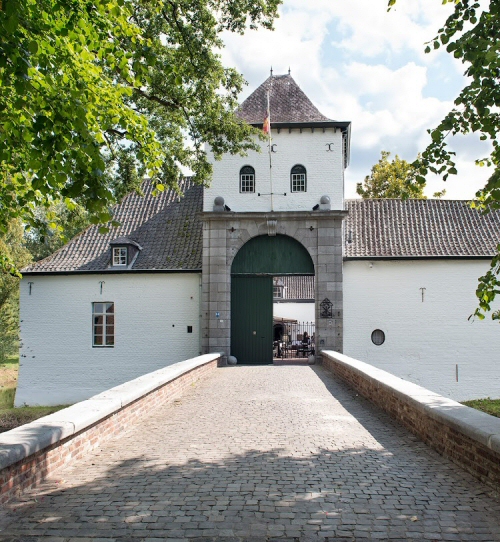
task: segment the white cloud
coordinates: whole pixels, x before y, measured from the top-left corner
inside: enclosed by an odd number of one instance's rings
[[[380,156],[381,149],[411,161],[428,143],[427,128],[434,128],[451,106],[450,97],[455,95],[463,81],[457,74],[463,72],[463,66],[455,61],[442,49],[429,55],[423,54],[424,42],[434,37],[453,5],[443,6],[435,0],[398,0],[396,8],[387,14],[387,0],[352,0],[345,2],[326,0],[285,0],[273,32],[262,30],[252,31],[243,36],[225,34],[226,47],[221,53],[226,64],[236,67],[250,83],[240,99],[243,99],[268,77],[271,65],[277,75],[285,72],[291,67],[293,77],[321,112],[333,119],[352,121],[352,140],[351,165],[346,174],[346,195],[353,197],[356,183],[361,181]],[[472,164],[477,146],[458,142],[457,148],[462,151],[458,159],[460,178],[446,182],[447,197],[470,199],[489,175]],[[429,180],[430,193],[441,190],[440,181]],[[441,90],[447,83],[446,92]]]

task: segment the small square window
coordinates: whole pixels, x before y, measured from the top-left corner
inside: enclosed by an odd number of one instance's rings
[[[105,303],[92,303],[92,333],[93,341],[92,345],[95,347],[113,347],[114,345],[115,332],[114,315],[114,302],[107,302]]]
[[[126,266],[127,264],[127,248],[125,247],[114,247],[113,250],[113,266]]]
[[[276,298],[283,298],[283,286],[278,285],[274,285],[273,288],[273,297]]]

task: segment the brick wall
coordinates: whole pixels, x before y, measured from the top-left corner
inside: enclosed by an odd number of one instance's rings
[[[64,420],[64,414],[55,414],[0,435],[0,466],[6,465],[0,472],[0,503],[4,503],[25,490],[35,487],[48,476],[53,474],[63,467],[91,452],[105,443],[108,439],[120,436],[130,427],[137,423],[152,410],[168,403],[181,396],[188,387],[205,376],[216,368],[220,355],[203,356],[193,369],[193,363],[187,364],[186,370],[182,373],[182,361],[176,371],[181,374],[147,393],[138,397],[110,414],[69,436],[44,447],[41,438],[39,443],[33,441],[32,435],[37,432],[42,433],[58,424],[53,419],[59,417]],[[11,457],[24,448],[30,448],[35,451],[26,455],[13,463]],[[108,391],[118,396],[125,385]],[[78,411],[78,405],[74,405],[71,409]],[[155,373],[144,376],[155,378]],[[128,392],[125,402],[131,400]],[[106,401],[106,394],[100,401]],[[134,380],[126,384],[134,385]],[[61,427],[67,422],[62,421]]]
[[[500,419],[472,409],[413,384],[367,364],[335,352],[322,352],[322,364],[337,377],[389,414],[434,449],[486,484],[500,491]]]

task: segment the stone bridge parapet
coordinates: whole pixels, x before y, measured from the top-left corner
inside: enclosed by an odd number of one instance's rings
[[[442,455],[450,459],[459,466],[500,493],[500,419],[468,407],[368,364],[333,351],[322,351],[322,364],[337,377],[344,381],[361,395],[381,408]]]
[[[23,491],[34,487],[55,471],[99,447],[107,440],[123,433],[132,425],[136,423],[151,410],[161,405],[172,401],[181,396],[184,390],[216,368],[221,356],[220,352],[204,355],[177,363],[122,384],[69,407],[12,430],[0,434],[0,503],[4,503]]]

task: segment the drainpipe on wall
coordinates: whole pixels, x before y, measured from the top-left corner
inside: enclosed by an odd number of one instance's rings
[[[199,309],[199,340],[198,338],[199,344],[199,355],[202,355],[202,351],[203,329],[203,325],[202,302],[202,298],[203,276],[203,270],[199,277],[199,297],[198,301]]]

